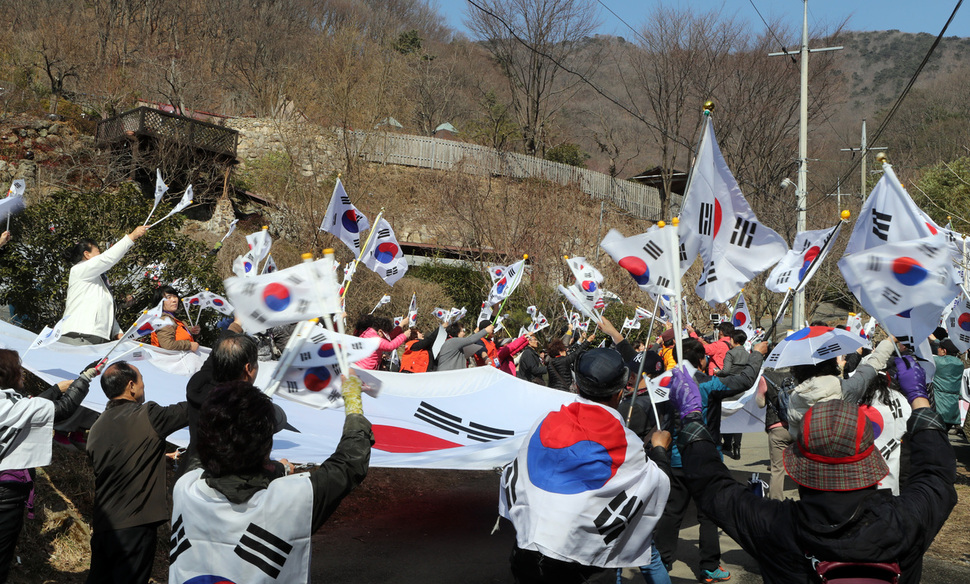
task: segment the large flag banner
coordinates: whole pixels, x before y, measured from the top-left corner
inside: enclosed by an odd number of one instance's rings
[[[387,284],[393,286],[407,271],[408,265],[401,248],[389,223],[381,217],[374,227],[374,233],[363,258],[365,265],[380,276]]]
[[[794,292],[801,291],[821,265],[832,247],[831,243],[835,242],[842,225],[841,221],[834,228],[801,232],[796,235],[792,247],[772,270],[765,283],[765,287],[774,292],[785,293],[790,289]]]
[[[249,249],[256,264],[262,261],[269,254],[272,243],[272,239],[266,227],[261,230],[245,236]]]
[[[311,319],[326,314],[340,313],[340,299],[337,286],[333,275],[332,262],[326,259],[302,263],[271,274],[260,275],[247,278],[231,277],[224,281],[227,296],[236,308],[236,314],[247,332],[257,332],[273,327]]]
[[[750,314],[743,292],[740,293],[732,315],[732,323],[736,329],[741,330],[746,334],[749,341],[754,338],[755,326]]]
[[[938,234],[913,241],[883,244],[871,249],[845,256],[839,262],[839,267],[849,288],[869,314],[877,318],[887,331],[901,341],[917,346],[934,331],[945,308],[959,292],[956,273],[943,234]]]
[[[703,262],[703,272],[694,291],[708,303],[726,302],[757,274],[770,267],[784,256],[788,249],[784,239],[774,231],[759,222],[746,201],[735,179],[723,158],[714,135],[712,121],[709,115],[705,121],[705,129],[691,175],[691,180],[685,197],[680,226],[681,240],[680,268],[683,275],[699,253]]]
[[[362,242],[360,233],[370,227],[369,220],[352,205],[339,177],[338,176],[334,189],[325,217],[319,229],[338,237],[353,253],[355,257],[360,255]]]
[[[951,340],[961,352],[967,351],[970,347],[970,298],[967,297],[966,292],[961,289],[960,294],[957,299],[956,305],[947,318],[945,322],[949,337]]]
[[[625,269],[642,290],[654,294],[673,294],[672,280],[681,275],[676,272],[678,262],[674,259],[667,257],[676,254],[677,250],[665,250],[665,240],[659,227],[653,226],[647,232],[630,237],[625,237],[617,230],[611,229],[604,238],[599,246],[608,253],[620,267]]]
[[[520,282],[524,273],[525,261],[524,259],[502,269],[502,274],[498,277],[493,276],[493,285],[489,293],[487,301],[490,305],[499,304],[511,295]]]
[[[500,485],[499,513],[514,523],[518,548],[536,551],[554,559],[607,568],[643,565],[649,560],[653,532],[669,496],[669,480],[655,464],[643,457],[643,442],[624,425],[619,413],[603,406],[581,399],[542,418],[525,439],[516,459],[503,470]]]
[[[918,207],[900,183],[891,165],[884,162],[882,176],[863,205],[844,252],[845,256],[874,248],[887,243],[897,243],[915,240],[935,235],[939,229]]]

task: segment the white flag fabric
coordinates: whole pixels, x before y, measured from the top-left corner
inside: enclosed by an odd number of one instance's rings
[[[211,308],[225,315],[230,316],[234,313],[235,309],[231,303],[223,297],[207,290],[205,290],[189,298],[189,304],[201,308]]]
[[[169,188],[163,179],[159,167],[156,170],[156,179],[154,195],[154,204],[146,222],[150,219],[156,209]]]
[[[8,196],[0,200],[0,221],[19,213],[26,207],[22,196],[8,195]]]
[[[375,306],[369,314],[373,314],[379,307],[391,302],[391,298],[390,295],[383,295]]]
[[[651,318],[653,316],[650,311],[644,308],[637,306],[635,312],[634,318],[639,321],[647,318]]]
[[[7,198],[14,197],[23,197],[25,190],[26,185],[24,179],[15,179],[11,184],[8,190]]]
[[[235,231],[239,220],[235,218],[230,224],[227,232],[220,241],[223,242]]]
[[[854,334],[865,336],[863,332],[863,324],[861,315],[854,313],[849,313],[846,322],[846,330]]]
[[[680,225],[681,245],[680,269],[683,275],[699,253],[703,262],[703,271],[694,291],[708,303],[726,302],[757,274],[770,267],[784,256],[788,249],[783,237],[759,222],[744,198],[736,181],[722,156],[714,135],[712,119],[708,116],[684,202]]]
[[[845,250],[845,256],[876,247],[888,243],[897,243],[915,240],[934,235],[939,228],[931,224],[900,183],[891,165],[884,162],[882,176],[863,205]]]
[[[526,308],[527,315],[528,314],[532,320],[535,320],[538,313],[538,309],[536,305],[531,305]]]
[[[365,265],[380,276],[387,284],[393,286],[407,271],[408,265],[401,248],[389,223],[385,219],[381,218],[374,227],[374,233],[363,258]]]
[[[417,306],[416,293],[413,293],[409,306],[407,318],[408,322],[408,327],[413,328],[417,326],[417,313],[418,309]]]
[[[870,317],[863,330],[863,336],[868,339],[872,340],[876,328],[877,322],[874,317]]]
[[[635,319],[625,318],[623,324],[622,329],[641,329],[640,321]]]
[[[841,221],[834,228],[808,231],[796,234],[792,247],[772,270],[765,283],[765,287],[774,292],[785,293],[790,289],[797,292],[803,289],[829,253],[842,225]]]
[[[232,265],[232,270],[234,274],[239,277],[252,277],[257,275],[257,268],[258,262],[251,250],[246,252],[246,253],[236,257]]]
[[[499,513],[514,523],[518,548],[537,551],[553,559],[606,568],[645,565],[650,559],[652,535],[669,495],[669,480],[653,462],[644,458],[642,441],[624,425],[618,411],[578,397],[576,402],[551,413],[538,422],[526,438],[515,460],[502,471],[499,496]]]
[[[962,289],[958,297],[956,305],[947,318],[945,322],[949,337],[960,352],[967,351],[970,347],[970,299]]]
[[[298,353],[292,366],[306,368],[324,365],[334,365],[338,363],[337,352],[339,346],[347,356],[347,363],[354,363],[367,357],[379,350],[381,340],[377,337],[361,338],[332,331],[317,323],[311,330],[301,346],[296,349]]]
[[[490,291],[487,302],[491,305],[498,304],[510,296],[520,282],[524,273],[525,260],[523,259],[505,268],[502,272],[501,276],[497,278],[493,277],[493,285]]]
[[[504,276],[507,267],[499,265],[489,266],[488,271],[490,276],[493,284]]]
[[[54,326],[53,328],[45,326],[27,350],[32,350],[46,346],[57,341],[62,336],[62,327],[69,315],[64,315]]]
[[[41,398],[25,398],[11,389],[2,389],[0,393],[0,425],[3,429],[3,442],[0,451],[0,471],[42,467],[50,463],[52,456],[52,445],[51,434],[53,430],[54,406],[52,401]]]
[[[272,239],[267,229],[263,229],[245,236],[251,254],[256,264],[264,260],[269,253],[272,245]]]
[[[145,311],[137,318],[135,323],[126,333],[123,338],[126,340],[133,340],[142,336],[148,335],[165,326],[171,326],[172,322],[169,318],[162,318],[161,314],[152,310]]]
[[[875,317],[889,333],[902,341],[917,345],[935,329],[944,309],[959,292],[956,273],[949,255],[944,235],[939,234],[912,241],[884,244],[843,257],[838,265],[849,288],[869,314]]]
[[[405,325],[406,321],[406,317],[404,316],[397,316],[392,319],[393,325],[395,327],[402,327]]]
[[[279,269],[277,265],[271,254],[268,254],[264,265],[261,271],[261,274],[270,274],[275,272]]]
[[[647,387],[649,387],[651,399],[656,403],[668,401],[670,392],[669,388],[674,370],[672,369],[652,379],[647,379]]]
[[[459,321],[463,319],[467,313],[467,309],[464,307],[459,308],[453,307],[448,313],[446,317],[446,325],[454,323]]]
[[[302,263],[271,274],[259,275],[248,278],[232,277],[224,281],[226,293],[236,310],[236,314],[247,332],[257,332],[272,327],[310,319],[326,314],[340,313],[340,298],[333,274],[332,261],[325,258],[311,263]]]
[[[345,190],[339,177],[338,177],[323,221],[319,229],[335,235],[352,251],[355,257],[360,255],[362,243],[361,233],[370,227],[368,219],[355,208]]]
[[[595,311],[593,302],[587,302],[586,296],[574,285],[566,286],[559,285],[558,290],[568,301],[573,307],[586,317],[598,322],[601,318]]]
[[[625,237],[617,230],[611,229],[604,238],[599,246],[608,253],[620,267],[625,269],[642,290],[654,294],[673,294],[672,280],[681,276],[676,272],[678,264],[676,257],[677,250],[666,250],[665,240],[660,228],[654,225],[647,232],[630,237]]]
[[[488,306],[487,302],[483,302],[481,306],[479,314],[476,321],[476,324],[483,321],[490,321],[492,316],[491,306]]]
[[[284,398],[315,409],[343,408],[343,399],[340,393],[342,382],[339,365],[333,364],[308,367],[291,367],[284,375],[277,394]],[[354,373],[362,380],[362,391],[376,398],[380,390],[380,382],[373,377],[368,370],[360,370],[353,368]]]
[[[530,333],[535,333],[541,330],[550,326],[550,324],[545,316],[540,312],[536,311],[534,315],[532,315],[532,321],[526,330]]]
[[[589,264],[584,257],[573,257],[566,260],[566,261],[576,280],[581,289],[592,291],[596,290],[603,281],[605,279],[598,269]]]
[[[732,323],[736,329],[741,330],[746,333],[748,341],[754,338],[755,326],[752,320],[743,292],[740,293],[732,315]]]
[[[189,206],[193,201],[193,188],[190,184],[186,189],[181,199],[171,211],[161,219],[160,219],[151,225],[152,227],[160,223],[166,219],[180,212]]]
[[[432,314],[435,318],[445,324],[445,321],[449,318],[450,311],[444,309],[439,307],[433,308]]]

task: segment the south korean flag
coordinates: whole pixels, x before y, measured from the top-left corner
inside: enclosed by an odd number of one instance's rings
[[[366,251],[363,256],[365,265],[380,276],[387,284],[392,286],[405,275],[408,265],[401,248],[389,223],[381,218],[374,227],[374,233]]]
[[[967,351],[970,347],[970,299],[962,289],[955,306],[945,321],[949,337],[956,346],[960,352]]]
[[[870,315],[874,316],[891,335],[916,340],[928,338],[939,322],[943,311],[959,292],[956,275],[943,234],[938,234],[913,241],[887,244],[843,257],[838,265],[851,291]]]

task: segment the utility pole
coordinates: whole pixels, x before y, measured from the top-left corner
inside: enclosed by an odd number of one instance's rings
[[[808,48],[808,0],[803,0],[803,19],[801,48],[799,53],[801,70],[800,115],[799,150],[799,166],[797,188],[797,232],[803,232],[807,230],[807,135],[808,111],[808,63],[809,53],[841,50],[843,46],[812,49]],[[792,329],[799,330],[805,326],[805,308],[804,291],[799,291],[794,298],[792,313]],[[768,56],[793,56],[787,50],[779,53],[772,53]]]
[[[867,147],[867,140],[866,119],[863,117],[862,124],[860,148],[850,148],[840,149],[844,152],[861,152],[861,186],[860,197],[864,203],[868,193],[867,184],[868,175],[867,172],[867,155],[869,151],[880,150],[886,150],[886,147]]]

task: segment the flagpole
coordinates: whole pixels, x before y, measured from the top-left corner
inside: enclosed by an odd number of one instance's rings
[[[516,274],[516,280],[515,284],[516,285],[512,286],[513,291],[517,287],[520,282],[525,270],[525,265],[524,261],[528,259],[528,254],[523,254],[523,263],[522,268],[518,274]],[[501,305],[496,313],[496,317],[491,321],[494,326],[495,319],[501,313],[504,308],[505,304],[512,293],[510,292],[503,300]]]
[[[368,233],[368,236],[357,258],[355,258],[353,267],[350,271],[350,273],[354,273],[356,269],[367,250],[374,234],[376,225],[380,222],[384,211],[382,207],[372,226]],[[348,287],[349,289],[350,279],[343,285],[343,291],[341,295],[341,301],[345,298]]]
[[[341,375],[345,376],[349,374],[349,368],[345,351],[341,343],[337,343],[335,349],[338,364],[341,369]],[[336,319],[336,328],[334,325],[334,319],[332,319],[330,313],[325,312],[323,316],[326,327],[341,334],[345,334],[343,319],[342,317]],[[323,249],[323,256],[332,263],[334,259],[334,253],[332,248]],[[319,282],[317,281],[315,273],[311,266],[310,273],[314,280],[314,286],[319,289]],[[311,254],[304,254],[304,262],[312,262],[312,258]]]
[[[632,409],[638,392],[640,380],[642,379],[645,367],[646,355],[649,349],[649,345],[653,327],[656,319],[656,313],[660,298],[659,293],[655,301],[655,306],[651,318],[651,322],[648,329],[647,341],[644,345],[644,349],[641,355],[641,359],[636,378],[637,382],[634,388],[634,392],[631,398],[630,408],[625,425],[629,427],[632,415]],[[651,396],[651,403],[655,417],[658,430],[660,426],[660,419],[654,401]]]
[[[136,323],[131,326],[114,344],[106,355],[100,360],[95,368],[96,370],[100,371],[107,362],[109,357],[126,338],[135,328],[137,324],[137,318]],[[142,314],[146,314],[147,310],[142,312]]]

